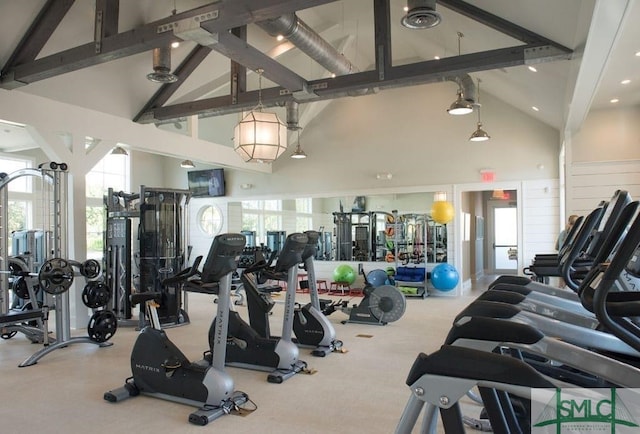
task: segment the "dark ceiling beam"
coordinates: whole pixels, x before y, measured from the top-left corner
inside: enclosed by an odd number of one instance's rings
[[[477,7],[460,0],[438,0],[438,4],[493,29],[530,45],[537,44],[549,45],[571,54],[572,50],[566,47],[529,30]]]
[[[178,82],[163,84],[160,88],[146,104],[140,112],[134,117],[133,121],[137,122],[143,114],[152,109],[164,105],[169,99],[178,89],[181,85],[201,63],[211,51],[209,48],[198,45],[193,49],[176,69],[173,73],[178,77]]]
[[[309,88],[318,96],[314,99],[297,101],[301,103],[346,97],[357,91],[365,91],[374,87],[382,89],[420,85],[445,81],[447,77],[468,73],[524,65],[530,57],[530,51],[538,52],[538,61],[547,61],[558,60],[558,50],[553,47],[523,45],[462,55],[392,67],[387,70],[384,80],[379,80],[378,72],[374,70],[309,81]],[[256,91],[239,94],[237,103],[232,104],[230,95],[155,108],[143,115],[139,122],[143,123],[160,122],[187,116],[198,115],[202,117],[215,116],[234,113],[253,108],[256,104],[258,96]],[[262,89],[262,102],[265,107],[281,106],[295,97],[280,87]],[[549,53],[547,57],[541,55],[545,52]]]
[[[390,17],[390,7],[389,0],[374,0],[374,19],[375,51],[375,60],[376,68],[380,80],[384,80],[386,76],[386,71],[390,69],[392,65],[391,36]]]
[[[101,39],[115,35],[118,33],[119,14],[119,0],[96,0],[96,18],[99,13],[102,15],[100,33]]]
[[[9,58],[2,70],[4,76],[4,71],[11,68],[16,65],[33,61],[40,52],[68,11],[74,3],[74,0],[48,0],[42,8],[19,43],[14,51]]]
[[[208,46],[213,50],[254,71],[261,69],[264,77],[292,92],[296,92],[306,89],[307,81],[297,74],[285,67],[280,63],[253,47],[249,45],[241,39],[228,32],[220,32],[214,35],[216,42]]]
[[[246,91],[247,76],[247,72],[245,67],[231,58],[230,77],[230,93],[232,100],[231,99],[232,104],[236,104],[238,99],[238,95]],[[231,30],[231,33],[243,41],[247,42],[247,26],[243,26],[241,27],[237,27]]]
[[[118,17],[120,13],[120,0],[96,0],[96,22],[98,19],[98,15],[100,15],[100,39],[108,38],[109,36],[118,35]]]
[[[102,47],[102,40],[106,37],[112,36],[118,33],[119,13],[119,0],[96,0],[94,24],[94,34],[95,52],[100,54]]]
[[[100,53],[96,53],[95,42],[90,43],[63,51],[40,59],[12,64],[3,74],[0,80],[0,87],[10,89],[48,78],[143,52],[157,47],[166,46],[179,39],[173,34],[173,26],[181,20],[197,20],[203,28],[212,33],[221,32],[247,24],[303,9],[333,2],[337,0],[235,0],[224,2],[217,2],[167,17],[132,30],[107,37],[102,40]],[[51,0],[47,3],[57,4],[58,0]]]

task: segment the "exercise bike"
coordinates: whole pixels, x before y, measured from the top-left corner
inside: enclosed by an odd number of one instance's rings
[[[282,330],[282,337],[264,337],[243,320],[236,311],[229,311],[229,319],[228,338],[225,342],[217,339],[213,325],[209,333],[209,341],[214,358],[226,350],[226,361],[227,365],[256,370],[271,371],[267,378],[270,383],[280,383],[298,373],[307,369],[307,363],[298,359],[299,352],[298,348],[292,340],[293,324],[293,318],[295,306],[295,291],[297,283],[297,268],[302,259],[302,253],[308,241],[307,235],[300,233],[293,233],[287,237],[278,257],[274,270],[274,278],[287,281],[287,287]],[[247,294],[252,291],[259,292],[258,285],[257,271],[265,266],[262,262],[251,266],[242,273],[241,280]]]
[[[303,252],[302,257],[304,268],[307,273],[307,282],[309,290],[310,302],[303,306],[299,306],[295,309],[293,329],[299,345],[314,347],[311,353],[313,356],[323,357],[332,352],[337,352],[342,350],[343,346],[343,342],[336,339],[336,333],[333,326],[322,312],[318,292],[314,264],[314,258],[316,254],[320,233],[316,231],[306,231],[309,241]]]
[[[184,282],[184,289],[190,291],[218,295],[217,314],[211,327],[217,350],[211,357],[192,363],[187,358],[167,336],[161,327],[157,312],[157,301],[161,300],[161,292],[148,292],[131,295],[132,304],[144,303],[150,324],[141,331],[133,347],[131,358],[132,377],[127,379],[124,386],[105,393],[103,398],[110,402],[117,402],[142,394],[198,407],[200,408],[189,415],[189,422],[199,425],[204,425],[239,408],[250,400],[244,392],[235,392],[233,379],[224,370],[230,299],[231,277],[237,266],[236,261],[245,245],[245,236],[241,234],[223,234],[215,237],[199,280],[190,279],[198,274],[197,268],[202,257],[198,257],[193,266],[164,281],[163,284]]]
[[[348,319],[342,321],[343,324],[350,323],[357,323],[379,325],[384,325],[396,321],[401,318],[405,311],[406,307],[406,300],[404,295],[395,286],[386,284],[375,287],[369,281],[363,269],[361,273],[364,278],[365,286],[363,289],[363,298],[359,304],[350,306],[348,301],[339,300],[326,306],[321,313],[328,316],[338,309],[350,316]]]
[[[336,333],[334,328],[320,309],[320,302],[316,285],[314,265],[313,261],[316,253],[319,233],[315,231],[306,231],[308,242],[302,253],[302,262],[307,273],[308,280],[299,282],[309,284],[310,303],[303,306],[296,304],[293,320],[293,330],[296,337],[293,341],[302,347],[313,348],[311,354],[318,357],[323,357],[332,352],[342,350],[343,342],[336,339]],[[271,292],[278,292],[282,289],[278,285],[258,286],[249,285],[245,287],[250,326],[264,338],[276,338],[270,334],[269,318],[271,310],[275,304],[271,296]],[[257,265],[249,271],[259,274],[258,282],[282,278],[277,272],[273,273],[270,264],[272,259],[267,263],[262,252],[255,251],[251,262]]]

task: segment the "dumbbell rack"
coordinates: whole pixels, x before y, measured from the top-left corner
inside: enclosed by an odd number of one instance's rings
[[[4,176],[0,180],[0,258],[7,258],[9,237],[8,222],[8,184],[15,179],[27,176],[41,179],[41,197],[40,216],[42,227],[51,233],[51,239],[45,238],[45,253],[49,260],[66,257],[66,250],[63,241],[67,239],[66,215],[67,205],[67,164],[51,162],[41,165],[36,169],[23,169]],[[89,337],[71,337],[69,287],[73,279],[72,275],[66,277],[64,290],[49,292],[48,298],[52,298],[52,304],[55,310],[55,339],[49,339],[47,327],[43,328],[43,341],[45,346],[25,360],[18,366],[23,367],[34,365],[43,357],[53,351],[77,343],[91,343],[102,347],[113,345],[109,342],[97,342]],[[8,261],[3,261],[0,272],[0,315],[6,316],[9,312],[9,276]],[[48,300],[42,308],[48,310]],[[48,311],[44,313],[46,318]]]

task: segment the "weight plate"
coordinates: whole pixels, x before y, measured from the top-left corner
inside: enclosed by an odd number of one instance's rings
[[[23,277],[18,277],[13,280],[12,284],[12,288],[14,292],[17,297],[24,300],[29,299],[29,295],[28,288],[26,281]]]
[[[82,299],[84,304],[88,307],[94,309],[106,306],[111,298],[111,289],[102,282],[92,281],[86,284],[82,293]]]
[[[81,274],[85,277],[89,279],[93,279],[99,276],[101,267],[99,262],[94,259],[88,259],[81,265],[80,270]]]
[[[87,327],[89,338],[94,341],[100,343],[108,341],[115,333],[117,329],[117,319],[114,313],[108,310],[101,310],[94,313],[90,319]]]
[[[59,258],[54,258],[47,261],[42,265],[38,274],[38,281],[43,290],[49,294],[56,295],[66,292],[72,284],[74,276],[73,270],[70,264],[66,260]]]

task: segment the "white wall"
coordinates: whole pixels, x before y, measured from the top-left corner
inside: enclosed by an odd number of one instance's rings
[[[301,136],[302,147],[309,157],[303,160],[293,160],[287,157],[292,150],[272,164],[274,172],[268,175],[233,170],[229,176],[230,192],[235,197],[265,197],[307,195],[332,197],[365,191],[445,184],[479,182],[481,169],[495,169],[497,181],[532,179],[552,179],[558,176],[559,135],[557,130],[541,122],[489,95],[483,96],[482,115],[485,127],[492,137],[489,142],[473,143],[466,140],[476,127],[476,115],[450,116],[445,110],[455,97],[455,85],[444,83],[383,91],[379,94],[333,100],[328,107],[304,127]],[[392,172],[392,180],[378,180],[375,175],[380,172]],[[242,190],[238,186],[243,183],[253,184],[252,190]]]
[[[640,198],[640,122],[640,107],[593,110],[587,117],[582,129],[568,141],[566,190],[567,198],[567,215],[573,214],[586,215],[596,207],[601,200],[608,200],[618,188],[627,190],[634,199]]]

